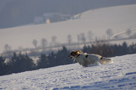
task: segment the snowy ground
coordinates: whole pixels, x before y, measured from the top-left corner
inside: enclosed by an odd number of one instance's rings
[[[131,54],[133,55],[127,55],[123,56],[113,57],[114,63],[107,64],[98,66],[93,66],[85,68],[81,66],[77,63],[76,64],[64,65],[50,68],[33,71],[24,72],[17,74],[13,74],[4,76],[0,76],[0,90],[70,90],[68,89],[73,90],[121,90],[119,89],[126,90],[136,90],[136,54]]]

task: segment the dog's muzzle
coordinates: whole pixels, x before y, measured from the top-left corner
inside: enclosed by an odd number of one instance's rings
[[[69,55],[68,57],[71,59],[74,59]]]

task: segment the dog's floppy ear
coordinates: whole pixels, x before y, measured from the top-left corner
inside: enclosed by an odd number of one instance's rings
[[[77,50],[76,53],[76,55],[81,54],[83,52],[81,50]]]
[[[75,56],[76,55],[76,51],[72,51],[70,54],[70,55]]]

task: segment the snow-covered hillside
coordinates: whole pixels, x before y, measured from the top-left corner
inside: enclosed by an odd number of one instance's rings
[[[133,55],[129,55],[113,57],[114,63],[107,64],[103,65],[87,67],[86,68],[79,65],[78,63],[74,64],[59,66],[50,68],[42,69],[34,71],[23,72],[18,74],[13,74],[4,76],[0,76],[0,90],[70,90],[110,90],[121,90],[119,89],[126,90],[136,90],[136,54],[131,54]]]
[[[77,35],[83,33],[85,33],[87,38],[88,31],[92,31],[93,35],[92,35],[94,40],[96,37],[101,38],[106,38],[106,33],[107,29],[111,29],[112,30],[114,34],[121,32],[128,29],[129,28],[136,28],[135,25],[136,27],[136,4],[132,5],[128,5],[111,7],[104,8],[91,10],[80,14],[75,17],[77,19],[71,19],[66,21],[48,24],[30,25],[16,27],[3,29],[0,29],[0,52],[3,52],[5,44],[6,44],[10,45],[12,49],[18,49],[19,47],[28,48],[34,48],[34,46],[32,43],[32,42],[35,38],[38,42],[38,46],[41,45],[41,39],[43,38],[47,39],[48,43],[50,43],[53,36],[56,36],[57,38],[57,42],[64,43],[68,42],[67,41],[67,36],[70,34],[72,36],[72,40],[73,42],[77,42]]]

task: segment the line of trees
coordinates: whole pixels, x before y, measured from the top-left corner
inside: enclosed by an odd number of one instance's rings
[[[125,42],[122,42],[124,43],[117,45],[119,44],[109,44],[108,42],[102,41],[96,41],[96,43],[90,46],[84,46],[83,48],[83,52],[92,53],[102,55],[104,57],[110,57],[119,56],[127,54],[132,54],[136,53],[136,44],[132,43],[133,44],[129,45]]]
[[[53,52],[48,55],[42,54],[39,56],[39,59],[36,65],[31,58],[26,54],[21,54],[21,52],[18,54],[14,53],[13,55],[7,63],[5,63],[6,58],[5,60],[5,58],[1,56],[0,59],[0,75],[4,75],[13,73],[17,73],[21,72],[34,70],[38,69],[51,67],[60,65],[64,65],[73,63],[73,61],[68,58],[69,52],[66,48],[67,47],[63,47],[63,49],[58,51],[59,52],[55,53]]]
[[[75,63],[74,61],[69,59],[68,56],[70,52],[66,47],[64,47],[56,53],[53,52],[47,55],[46,54],[42,54],[39,56],[39,60],[38,60],[37,64],[34,64],[33,60],[26,54],[21,54],[21,52],[18,54],[14,53],[13,55],[7,63],[5,63],[5,58],[1,56],[0,57],[0,75],[5,75],[13,73],[17,73],[27,71],[34,70],[42,68],[46,68],[60,65],[64,65],[68,64]],[[82,50],[83,52],[99,54],[105,57],[110,57],[123,55],[127,54],[131,54],[136,53],[136,44],[127,45],[127,43],[125,42],[120,45],[119,45],[116,44],[112,45],[106,42],[102,41],[96,41],[96,43],[90,46],[84,46]]]
[[[105,37],[104,38],[108,40],[117,39],[126,38],[120,35],[125,34],[123,35],[127,36],[127,38],[136,38],[136,32],[131,33],[133,32],[131,31],[135,29],[127,29],[126,31],[118,33],[119,34],[114,34],[113,30],[109,28],[110,29],[107,29],[105,33],[106,33]],[[57,41],[57,37],[56,36],[52,36],[51,38],[51,42],[47,42],[49,41],[45,38],[42,38],[40,42],[37,41],[39,40],[34,39],[32,42],[33,46],[34,44],[35,49],[40,48],[44,49],[43,50],[44,53],[46,51],[46,47],[48,47],[55,46],[61,44]],[[94,37],[94,35],[92,31],[91,30],[86,33],[88,34],[83,33],[79,33],[77,36],[77,42],[80,43],[84,43],[84,44],[89,41],[93,41]],[[5,44],[4,49],[4,53],[9,53],[13,51],[12,48],[13,47],[7,44]],[[67,44],[69,44],[69,45],[73,43],[73,39],[71,35],[69,35],[71,34],[67,35]],[[20,51],[27,50],[29,51],[30,49],[28,48],[18,47],[19,52]],[[112,36],[114,36],[115,35],[114,39]]]

